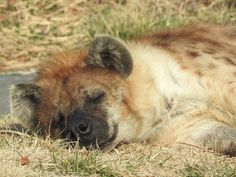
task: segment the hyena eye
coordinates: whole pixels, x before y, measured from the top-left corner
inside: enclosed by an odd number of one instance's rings
[[[105,95],[105,92],[101,91],[96,91],[98,92],[94,92],[93,94],[88,95],[86,99],[88,100],[86,101],[92,104],[94,104],[101,103],[101,102],[103,99]]]
[[[63,126],[64,122],[65,119],[63,114],[60,112],[59,112],[57,117],[54,119],[53,120],[53,127],[55,128],[59,128]]]

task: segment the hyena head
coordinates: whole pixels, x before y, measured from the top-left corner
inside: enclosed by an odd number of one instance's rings
[[[118,143],[117,137],[118,133],[118,129],[120,122],[127,113],[127,108],[125,99],[126,91],[126,86],[125,81],[132,71],[132,58],[125,45],[116,39],[106,36],[102,36],[95,38],[88,50],[84,49],[76,51],[69,51],[56,55],[51,59],[44,63],[39,71],[34,84],[20,84],[12,86],[10,100],[12,116],[13,115],[21,119],[22,125],[31,130],[39,126],[43,135],[49,135],[54,138],[60,137],[70,139],[74,141],[79,140],[80,146],[89,147],[98,147],[102,149],[114,146]]]

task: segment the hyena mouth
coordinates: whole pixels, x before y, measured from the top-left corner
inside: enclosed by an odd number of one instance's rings
[[[110,124],[106,120],[105,118],[98,117],[90,114],[80,109],[77,109],[71,113],[68,117],[68,122],[66,128],[68,133],[67,137],[71,140],[76,142],[78,141],[80,146],[88,149],[95,148],[103,149],[103,148],[112,143],[112,141],[116,138],[118,129],[117,124],[114,123]]]
[[[108,134],[106,137],[102,137],[98,135],[94,135],[92,139],[90,138],[87,139],[83,137],[78,137],[79,144],[81,148],[84,147],[87,149],[91,150],[94,149],[98,149],[102,150],[108,148],[106,147],[110,147],[113,143],[113,141],[116,139],[118,131],[118,127],[119,126],[115,125],[113,127],[113,133],[109,136]]]
[[[82,135],[77,132],[75,133],[74,131],[70,130],[67,129],[64,134],[66,137],[67,143],[68,143],[73,146],[77,143],[79,143],[79,145],[82,149],[83,147],[89,150],[98,149],[103,150],[108,148],[109,147],[114,147],[113,142],[116,139],[118,131],[118,125],[116,124],[112,126],[112,132],[109,136],[107,133],[105,137],[104,134],[96,130],[95,132]],[[109,132],[108,130],[107,132]],[[99,134],[100,133],[102,134]]]
[[[99,142],[98,140],[96,145],[92,145],[92,148],[97,148],[103,150],[109,147],[113,146],[113,143],[117,136],[118,130],[118,126],[116,123],[113,127],[113,133],[111,137],[106,140],[103,140]]]

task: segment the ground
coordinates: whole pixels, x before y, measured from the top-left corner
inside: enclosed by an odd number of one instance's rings
[[[125,177],[130,176],[136,177],[137,176],[163,176],[167,177],[184,176],[198,177],[205,176],[219,176],[232,177],[236,176],[236,158],[231,158],[217,154],[210,151],[200,149],[196,147],[187,146],[181,148],[177,145],[171,148],[162,147],[156,144],[140,144],[136,143],[120,145],[118,148],[108,153],[103,153],[99,151],[87,151],[84,149],[79,149],[78,147],[72,148],[60,140],[55,141],[40,138],[35,135],[31,136],[21,133],[15,134],[12,132],[7,132],[10,134],[1,133],[0,146],[1,171],[0,174],[1,177],[14,177],[25,176],[29,177],[56,176],[104,176],[102,177],[123,176]],[[9,122],[9,119],[3,119],[3,121],[0,125],[4,125]]]
[[[225,24],[236,24],[236,2],[232,0],[154,0],[147,1],[110,0],[73,0],[69,1],[63,0],[58,1],[48,0],[34,0],[30,1],[26,0],[0,0],[0,72],[35,70],[40,62],[50,56],[53,52],[67,48],[76,48],[87,45],[94,35],[99,34],[108,34],[125,39],[130,39],[143,33],[157,30],[161,30],[190,23],[207,22]],[[1,168],[0,173],[0,177],[29,176],[113,176],[222,176],[231,177],[236,176],[236,158],[231,158],[224,156],[205,150],[187,145],[181,148],[177,145],[171,148],[166,147],[162,147],[156,144],[134,143],[121,145],[114,150],[108,153],[103,153],[99,151],[95,151],[89,152],[83,149],[81,151],[78,147],[70,148],[60,140],[55,141],[40,138],[35,135],[30,136],[23,133],[19,133],[0,131],[0,164]],[[2,115],[0,121],[0,128],[7,125],[13,120],[7,115]]]

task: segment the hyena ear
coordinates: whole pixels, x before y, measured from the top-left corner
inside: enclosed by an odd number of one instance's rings
[[[16,84],[18,85],[13,85],[10,89],[10,100],[11,116],[15,117],[19,120],[23,127],[29,130],[33,130],[37,127],[38,123],[37,119],[35,117],[35,108],[40,101],[41,95],[41,91],[42,89],[40,87],[33,84]]]
[[[124,44],[116,39],[112,37],[108,36],[100,36],[95,38],[95,39],[92,43],[89,49],[87,63],[89,65],[97,66],[110,69],[114,69],[125,78],[129,76],[130,75],[132,70],[133,64],[132,58],[128,50]]]

